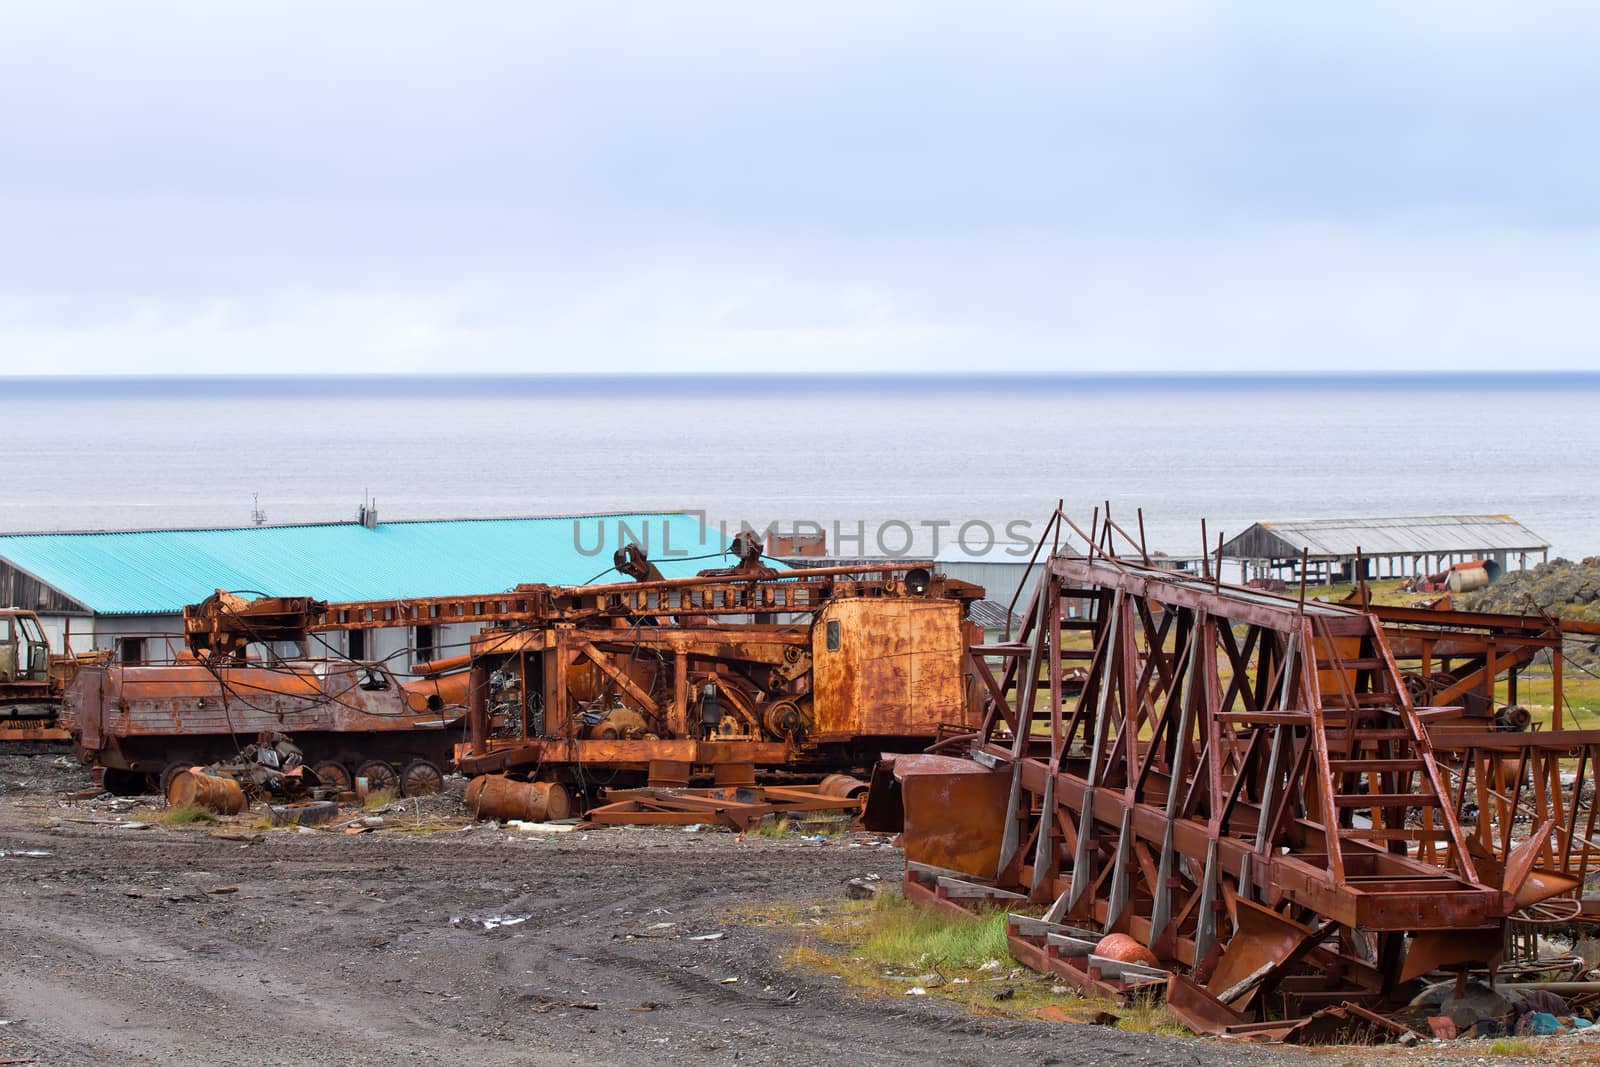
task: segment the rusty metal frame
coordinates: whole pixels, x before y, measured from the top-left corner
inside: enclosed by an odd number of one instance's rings
[[[1295,600],[1117,558],[1104,531],[1085,536],[1091,555],[1050,557],[1017,641],[972,648],[970,662],[1003,657],[1000,672],[976,671],[989,700],[971,759],[1007,786],[1000,829],[951,805],[936,813],[905,810],[908,855],[921,845],[912,827],[938,822],[949,854],[982,854],[977,845],[999,833],[998,861],[993,869],[963,871],[1047,908],[1044,921],[1130,934],[1237,1010],[1271,996],[1309,1010],[1346,1001],[1376,1003],[1402,993],[1408,933],[1425,934],[1418,959],[1487,963],[1520,885],[1485,884],[1424,722],[1448,713],[1414,706],[1378,619],[1358,608]],[[1082,668],[1080,692],[1069,699],[1071,671]],[[1418,808],[1433,815],[1421,828],[1408,815]]]

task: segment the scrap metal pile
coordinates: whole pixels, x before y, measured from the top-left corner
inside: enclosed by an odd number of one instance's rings
[[[1078,533],[1093,547],[1087,555],[1049,558],[1018,640],[974,647],[969,661],[988,697],[981,727],[963,755],[900,756],[891,765],[897,793],[881,766],[868,804],[869,827],[902,820],[908,897],[949,907],[1006,906],[1013,955],[1088,994],[1121,996],[1135,989],[1164,990],[1170,1009],[1202,1032],[1281,1035],[1310,1013],[1333,1011],[1352,1019],[1411,998],[1426,974],[1492,970],[1504,957],[1510,919],[1557,900],[1576,901],[1590,860],[1594,810],[1580,779],[1562,804],[1559,770],[1526,754],[1554,749],[1464,718],[1461,706],[1418,705],[1379,616],[1364,607],[1304,602],[1112,555],[1107,535]],[[1148,953],[1102,955],[1101,938],[1125,933]],[[1488,802],[1463,825],[1469,777]],[[1540,800],[1518,805],[1531,772]],[[1445,760],[1436,739],[1448,724],[1454,732]],[[1075,696],[1066,690],[1074,668],[1085,672]],[[1587,762],[1600,734],[1582,739]],[[1521,752],[1516,768],[1499,757]]]

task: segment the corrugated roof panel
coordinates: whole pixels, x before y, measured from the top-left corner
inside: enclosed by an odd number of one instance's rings
[[[968,618],[986,630],[1003,630],[1009,624],[1013,631],[1020,631],[1023,624],[1023,617],[1009,611],[1004,603],[987,599],[980,599],[969,604]]]
[[[634,513],[602,516],[398,522],[369,527],[347,524],[109,533],[0,535],[0,558],[103,614],[169,614],[219,588],[273,595],[307,595],[334,601],[500,592],[522,583],[574,584],[616,578],[611,555],[626,539],[640,540],[665,577],[687,576],[717,564],[726,546],[719,532],[682,513]]]
[[[1256,526],[1280,540],[1296,554],[1304,547],[1312,557],[1349,557],[1359,551],[1368,556],[1465,552],[1488,550],[1537,551],[1547,548],[1549,543],[1507,515],[1458,515],[1375,518],[1295,520],[1262,522]],[[1251,531],[1234,540],[1244,541]],[[1225,545],[1225,554],[1234,555]]]

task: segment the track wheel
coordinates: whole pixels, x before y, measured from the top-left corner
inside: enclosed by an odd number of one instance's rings
[[[335,760],[326,760],[314,764],[311,769],[321,784],[337,792],[347,792],[353,787],[352,777],[347,767]]]
[[[364,777],[368,780],[368,795],[382,791],[399,792],[399,775],[393,766],[381,760],[370,760],[358,765],[355,773],[357,778]]]
[[[406,797],[413,797],[436,794],[442,792],[444,775],[440,768],[430,761],[418,759],[409,763],[400,773],[400,787],[402,795]]]

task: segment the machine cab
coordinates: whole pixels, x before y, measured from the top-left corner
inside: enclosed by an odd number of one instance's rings
[[[39,619],[32,612],[0,611],[0,684],[37,683],[43,684],[48,681],[49,661],[49,649]]]

